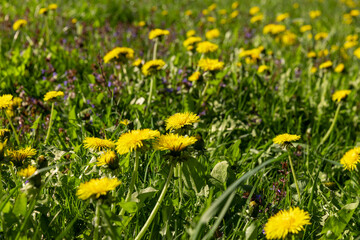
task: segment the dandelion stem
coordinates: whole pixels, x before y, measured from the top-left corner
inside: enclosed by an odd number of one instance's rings
[[[294,181],[298,195],[299,203],[301,203],[301,197],[299,188],[297,180],[295,171],[293,165],[292,161],[291,156],[290,150],[288,150],[288,156],[291,169],[294,180]]]
[[[146,111],[148,111],[148,110],[150,106],[151,101],[154,90],[155,92],[156,84],[156,79],[155,75],[151,77],[150,87],[148,100],[147,105]]]
[[[154,44],[153,55],[153,60],[157,59],[156,58],[157,52],[158,41],[158,38],[157,37]]]
[[[164,198],[168,188],[170,184],[171,179],[173,175],[174,168],[174,164],[175,163],[171,164],[168,176],[162,191],[156,204],[146,222],[143,226],[141,230],[136,237],[135,240],[140,240],[144,235],[147,230],[151,224],[158,211],[161,204]]]
[[[99,215],[100,210],[101,200],[99,200],[101,199],[97,200],[95,212],[94,223],[94,230],[93,239],[96,240],[99,238],[99,233],[100,217],[100,213]]]
[[[321,146],[328,138],[333,130],[334,127],[336,122],[337,118],[338,117],[341,106],[341,101],[338,105],[333,121],[330,127],[325,135],[322,139],[320,143]]]
[[[128,202],[131,198],[132,193],[134,189],[135,182],[137,178],[138,173],[139,161],[139,155],[137,151],[135,151],[135,159],[134,170],[132,174],[131,183],[130,181],[129,189],[127,195],[125,199],[125,202]],[[123,209],[122,209],[119,214],[120,216],[124,214],[125,210]]]
[[[6,110],[4,110],[4,112],[6,116],[13,131],[15,138],[16,141],[19,146],[20,146],[20,143],[19,138],[16,131],[15,127],[13,126],[11,118],[10,118],[6,112]]]
[[[55,102],[53,102],[51,108],[51,112],[50,116],[49,125],[45,141],[45,145],[48,143],[51,129],[52,125],[53,118],[54,106]]]

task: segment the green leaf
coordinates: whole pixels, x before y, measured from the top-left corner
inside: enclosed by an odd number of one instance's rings
[[[135,213],[136,212],[138,208],[137,207],[137,203],[135,202],[120,202],[119,205],[127,212],[131,214],[131,213]]]
[[[254,222],[250,224],[251,225],[247,227],[245,231],[245,239],[248,240],[253,240],[257,239],[257,227],[258,229],[256,222]]]
[[[213,169],[211,173],[211,176],[217,180],[222,183],[225,183],[228,177],[228,171],[229,163],[227,161],[224,161],[217,163]]]
[[[354,213],[359,204],[359,200],[357,198],[356,202],[345,205],[338,213],[329,217],[326,221],[321,233],[326,235],[323,235],[323,239],[337,239],[341,236],[344,231],[347,224],[348,224]]]
[[[202,188],[205,187],[206,183],[204,179],[205,179],[205,170],[203,166],[195,159],[188,159],[190,160],[184,162],[182,166],[182,170],[183,174],[182,175],[182,179],[184,182],[185,186],[189,189],[193,189],[197,194],[200,193]]]
[[[15,202],[13,209],[13,213],[16,215],[20,215],[25,216],[26,212],[27,202],[27,198],[25,193],[20,193],[18,197]]]

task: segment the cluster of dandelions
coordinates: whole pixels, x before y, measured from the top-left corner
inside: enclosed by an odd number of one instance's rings
[[[169,151],[173,153],[177,153],[184,150],[187,147],[193,144],[198,140],[195,137],[183,136],[173,133],[169,133],[162,135],[158,130],[144,129],[137,130],[132,130],[122,134],[115,142],[109,139],[104,139],[93,137],[86,137],[83,142],[84,147],[92,150],[96,152],[101,152],[97,160],[97,166],[108,166],[109,168],[114,170],[118,165],[118,159],[117,154],[122,155],[135,151],[136,152],[143,149],[146,144],[147,146],[149,141],[153,141],[152,147],[156,150]],[[113,188],[107,188],[105,183],[109,180],[98,180],[85,183],[79,186],[77,195],[84,199],[86,199],[92,196],[98,197],[108,191],[113,190]],[[187,113],[177,113],[170,117],[166,121],[166,130],[178,130],[187,126],[189,126],[199,121],[199,117],[195,114],[186,112]],[[104,188],[100,188],[102,184],[104,184]],[[134,165],[138,165],[136,161]],[[114,184],[114,188],[118,185]]]

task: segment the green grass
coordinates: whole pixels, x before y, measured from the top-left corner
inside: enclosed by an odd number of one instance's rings
[[[11,130],[0,138],[0,143],[8,142],[0,153],[1,160],[0,215],[0,239],[133,239],[138,235],[156,204],[174,162],[174,173],[160,207],[142,239],[266,239],[263,230],[268,219],[280,210],[296,206],[310,213],[311,223],[295,239],[358,239],[360,226],[358,203],[360,190],[358,170],[348,171],[339,163],[345,153],[359,144],[359,61],[353,51],[358,48],[342,49],[348,35],[358,33],[359,16],[350,24],[343,23],[343,15],[360,6],[350,7],[340,1],[299,1],[300,7],[296,9],[292,6],[297,1],[239,1],[239,15],[230,20],[232,1],[215,1],[218,7],[208,15],[217,18],[215,23],[208,22],[201,12],[211,5],[213,1],[123,1],[117,0],[95,1],[59,1],[57,10],[44,15],[38,15],[39,8],[48,6],[49,2],[37,0],[21,1],[0,1],[0,95],[9,94],[22,99],[22,104],[14,108],[10,119],[20,140],[20,146],[3,109],[0,114],[0,127]],[[180,160],[167,152],[154,150],[149,143],[139,152],[139,167],[134,189],[129,202],[125,202],[134,169],[135,152],[118,156],[119,166],[116,170],[96,166],[96,158],[101,154],[84,148],[83,141],[86,137],[106,138],[115,141],[128,130],[149,128],[166,134],[165,120],[173,114],[187,111],[200,115],[200,122],[180,131],[181,135],[198,136],[198,143],[182,152]],[[156,89],[148,107],[151,77],[145,77],[139,68],[132,66],[133,60],[121,65],[113,62],[104,65],[103,56],[115,47],[129,47],[135,50],[134,56],[149,62],[153,57],[154,41],[148,40],[148,32],[156,28],[168,29],[171,34],[160,39],[157,48],[157,58],[165,60],[166,66],[155,75]],[[204,56],[224,61],[224,69],[213,74],[207,73],[199,80],[190,84],[185,80],[196,70],[201,54],[194,52],[190,55],[183,45],[187,31],[193,29],[204,39],[206,31],[215,28],[219,29],[220,37],[209,41],[219,45],[219,50]],[[79,185],[91,179],[105,177],[118,177],[122,184],[112,191],[98,199],[81,200],[75,195]],[[281,24],[297,36],[295,44],[285,45],[274,36],[263,34],[263,26],[275,22],[276,15],[286,12],[291,16]],[[290,150],[301,194],[299,202],[286,151],[272,142],[273,138],[283,132],[302,136]],[[14,165],[7,151],[28,146],[37,150],[37,154],[23,163]],[[338,104],[331,100],[332,92],[350,88],[351,94],[343,100],[336,122],[326,141],[320,144],[332,123]],[[54,90],[63,91],[66,95],[55,103],[49,138],[45,144],[52,104],[43,100],[45,93]],[[260,58],[252,65],[239,56],[240,51],[260,46],[264,47]],[[310,33],[329,32],[328,38],[316,41],[298,30],[307,23],[313,27]],[[249,8],[258,5],[265,18],[259,23],[250,23]],[[28,180],[17,175],[18,171],[29,164],[37,167],[36,175]],[[318,66],[327,60],[333,61],[333,67],[312,73],[310,68]],[[330,52],[327,56],[310,59],[306,53],[326,49]],[[12,24],[21,17],[29,22],[17,32],[12,29]],[[319,10],[323,13],[316,20],[309,17],[310,10]],[[344,71],[338,74],[334,69],[340,62],[345,65]],[[257,73],[259,65],[268,65],[269,72]],[[119,123],[126,118],[131,123],[126,126]],[[227,9],[226,17],[217,12],[221,9]],[[193,15],[185,16],[185,10],[193,10]],[[146,21],[145,27],[138,26],[139,21]],[[224,25],[220,22],[222,18],[228,19]],[[163,10],[169,11],[166,16],[161,15]]]

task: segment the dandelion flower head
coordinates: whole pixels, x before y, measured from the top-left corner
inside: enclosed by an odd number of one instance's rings
[[[44,101],[47,101],[52,100],[58,97],[62,97],[64,96],[64,92],[60,91],[50,91],[46,93],[44,97]]]
[[[48,7],[48,9],[52,10],[56,10],[58,7],[58,5],[56,4],[50,4]]]
[[[0,129],[0,137],[3,137],[4,136],[6,132],[10,132],[10,130],[8,129]]]
[[[37,169],[36,168],[36,167],[30,165],[26,168],[24,168],[18,171],[18,175],[23,177],[26,178],[27,178],[33,175]]]
[[[97,166],[109,165],[113,164],[116,159],[116,153],[113,151],[108,151],[106,152],[100,156],[97,160],[98,160],[97,162]]]
[[[320,63],[319,69],[323,69],[331,67],[333,63],[331,62],[333,61],[327,61],[325,62],[321,64]]]
[[[46,8],[40,8],[39,13],[41,15],[43,15],[47,13],[48,9]]]
[[[360,162],[360,147],[355,147],[357,148],[352,149],[345,153],[345,155],[341,158],[340,162],[346,170],[352,171],[352,170],[356,169],[356,165]]]
[[[295,207],[288,210],[282,210],[273,216],[269,218],[267,223],[265,225],[264,229],[267,239],[283,239],[289,234],[296,234],[303,230],[305,225],[311,225],[309,213],[303,210],[302,211],[299,207]]]
[[[187,48],[187,50],[192,50],[193,48],[193,46],[194,44],[202,41],[202,38],[200,37],[191,37],[187,38],[183,43],[183,46]]]
[[[343,99],[347,97],[351,92],[351,90],[339,90],[335,92],[332,96],[332,100],[335,101],[339,102]]]
[[[134,57],[134,50],[130,48],[124,47],[117,47],[113,49],[106,54],[103,59],[104,59],[104,63],[107,63],[113,59],[120,60],[118,61],[123,61],[127,59],[133,59]]]
[[[289,144],[294,141],[296,141],[300,139],[300,136],[298,135],[294,135],[286,133],[284,134],[283,134],[276,136],[273,140],[274,143],[277,144],[284,146],[288,145]]]
[[[213,71],[222,70],[224,67],[224,62],[221,62],[216,59],[210,59],[206,58],[208,59],[201,59],[198,63],[198,65],[202,70],[207,71]]]
[[[99,198],[101,194],[102,195],[106,195],[107,192],[113,190],[122,183],[121,182],[121,181],[116,178],[112,178],[112,179],[105,177],[106,178],[96,179],[91,179],[90,181],[83,183],[81,183],[77,190],[76,196],[77,195],[79,199],[85,200],[93,196],[95,196],[95,198]]]
[[[16,21],[13,25],[13,30],[15,31],[19,30],[19,29],[27,24],[27,21],[24,19],[20,19]]]
[[[196,51],[200,53],[207,53],[216,51],[218,49],[218,45],[207,41],[203,41],[205,42],[201,42],[197,44],[197,46]]]
[[[166,135],[161,135],[156,143],[155,142],[154,148],[157,150],[169,150],[173,152],[176,152],[181,151],[187,147],[193,144],[198,140],[194,137],[181,136],[177,134],[170,133]]]
[[[145,63],[142,67],[142,73],[146,76],[151,75],[159,70],[160,70],[165,66],[165,62],[163,60],[159,59],[154,59],[156,60],[151,60]]]
[[[188,79],[190,81],[196,81],[200,78],[201,74],[201,73],[197,71],[193,73]]]
[[[133,130],[128,132],[121,135],[116,143],[116,151],[120,154],[125,154],[132,151],[142,147],[143,145],[143,141],[148,140],[150,140],[160,136],[160,132],[156,130],[144,129],[140,129],[142,130]]]
[[[112,149],[115,147],[115,143],[112,141],[107,139],[103,139],[94,137],[86,137],[83,142],[85,148],[95,150],[100,151],[104,149]]]
[[[166,121],[166,130],[175,130],[183,127],[186,125],[191,125],[194,123],[199,122],[199,116],[193,113],[186,112],[184,113],[177,113],[169,117]]]
[[[149,34],[149,40],[151,40],[161,36],[168,35],[171,33],[167,30],[157,29],[153,29],[155,30],[151,30]]]
[[[7,155],[14,161],[19,162],[31,157],[35,155],[36,155],[37,152],[36,149],[34,149],[30,147],[26,147],[18,150],[9,150],[7,151]]]
[[[210,40],[216,38],[220,36],[220,31],[216,28],[214,29],[212,29],[206,32],[205,37],[206,35],[206,38]]]
[[[12,105],[12,100],[13,96],[9,94],[5,94],[5,95],[0,96],[0,110],[3,109],[7,108]]]

